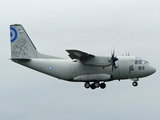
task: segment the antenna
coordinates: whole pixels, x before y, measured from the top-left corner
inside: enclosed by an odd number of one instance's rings
[[[130,56],[130,52],[127,53],[126,51],[126,56]]]

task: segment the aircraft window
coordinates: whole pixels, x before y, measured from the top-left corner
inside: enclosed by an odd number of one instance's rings
[[[138,64],[138,60],[137,61],[136,59],[135,64]]]
[[[142,66],[142,70],[146,69],[144,68],[146,67]]]
[[[143,59],[142,64],[147,64],[148,62],[144,60]]]
[[[148,64],[148,62],[144,60],[135,60],[135,64]]]
[[[146,64],[149,64],[147,63],[149,62],[145,61]]]
[[[139,66],[138,69],[141,70],[141,66]]]
[[[139,64],[142,64],[142,60],[139,60]]]

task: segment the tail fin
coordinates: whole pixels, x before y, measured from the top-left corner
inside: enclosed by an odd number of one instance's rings
[[[12,60],[17,59],[22,60],[20,61],[24,60],[23,61],[33,58],[51,59],[61,59],[61,58],[53,56],[42,54],[37,51],[36,48],[30,39],[22,25],[18,24],[14,24],[16,25],[10,25],[10,31],[11,47],[11,58]]]
[[[37,58],[37,55],[38,53],[34,45],[30,39],[22,25],[18,24],[14,24],[16,25],[10,25],[10,31],[11,47],[11,58],[14,59],[24,59]]]

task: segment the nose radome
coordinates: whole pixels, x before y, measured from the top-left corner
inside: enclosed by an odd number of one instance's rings
[[[156,71],[156,70],[153,66],[152,68],[152,72],[155,73]]]
[[[149,70],[149,73],[152,74],[156,72],[156,69],[155,68],[151,66]]]

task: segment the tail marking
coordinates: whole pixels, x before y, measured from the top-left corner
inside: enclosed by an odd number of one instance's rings
[[[10,32],[11,42],[14,42],[17,38],[17,32],[15,28],[11,27],[10,28]]]

